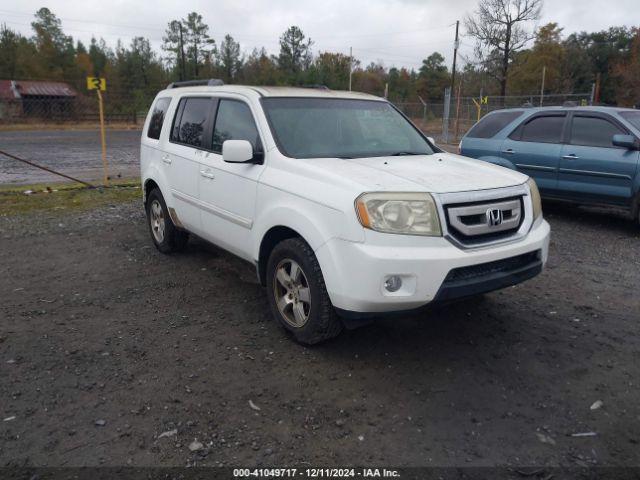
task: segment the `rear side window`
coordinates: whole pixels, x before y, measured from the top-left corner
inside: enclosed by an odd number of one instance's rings
[[[212,100],[209,98],[190,98],[188,97],[181,100],[177,111],[171,136],[171,141],[197,147],[203,147],[203,141],[205,128],[211,112]]]
[[[159,140],[166,113],[168,109],[171,99],[169,98],[159,98],[154,105],[147,133],[148,138]]]
[[[504,128],[515,119],[522,115],[523,111],[508,111],[506,112],[497,112],[486,116],[469,131],[466,137],[473,138],[491,138]]]
[[[548,143],[560,143],[562,138],[563,130],[566,115],[556,115],[554,116],[542,116],[536,117],[519,127],[511,138],[518,140],[527,142]]]
[[[249,107],[244,103],[240,101],[221,99],[219,105],[213,135],[212,150],[217,153],[222,153],[222,143],[227,140],[246,140],[251,143],[255,152],[261,150],[258,131]]]
[[[620,128],[603,118],[576,116],[572,119],[571,138],[570,144],[577,145],[599,147],[614,147],[612,141],[614,135],[619,134],[626,134]]]

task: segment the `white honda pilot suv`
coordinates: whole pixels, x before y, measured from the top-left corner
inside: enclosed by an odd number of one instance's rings
[[[300,342],[310,344],[329,339],[362,319],[386,313],[413,310],[433,302],[443,302],[479,294],[519,283],[540,273],[547,259],[550,228],[542,216],[540,198],[535,182],[519,172],[442,151],[387,100],[370,95],[316,88],[225,86],[218,80],[173,83],[158,94],[145,122],[141,143],[141,174],[151,239],[163,254],[183,249],[191,232],[256,265],[259,281],[265,286],[273,315]]]

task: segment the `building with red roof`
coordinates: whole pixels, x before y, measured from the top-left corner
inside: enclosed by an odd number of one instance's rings
[[[0,80],[0,121],[8,121],[31,117],[51,119],[68,118],[73,114],[74,101],[78,93],[66,83],[62,82],[10,80]]]

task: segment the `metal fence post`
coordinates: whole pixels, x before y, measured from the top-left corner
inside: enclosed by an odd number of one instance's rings
[[[418,95],[418,98],[419,100],[422,104],[423,109],[422,120],[422,126],[423,130],[426,126],[427,114],[427,104],[423,99],[422,97]]]
[[[445,144],[449,143],[449,121],[450,113],[451,91],[451,87],[445,88],[444,101],[443,124],[443,141]]]

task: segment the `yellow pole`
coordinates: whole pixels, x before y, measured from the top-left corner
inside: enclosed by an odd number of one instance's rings
[[[109,182],[108,165],[106,155],[106,140],[105,133],[104,116],[103,101],[100,89],[96,89],[99,105],[100,126],[101,134],[102,160],[103,165],[104,177],[103,182],[105,186],[109,186]]]
[[[476,99],[472,98],[472,100],[476,107],[477,111],[477,121],[479,122],[481,118],[481,104],[476,101]]]

